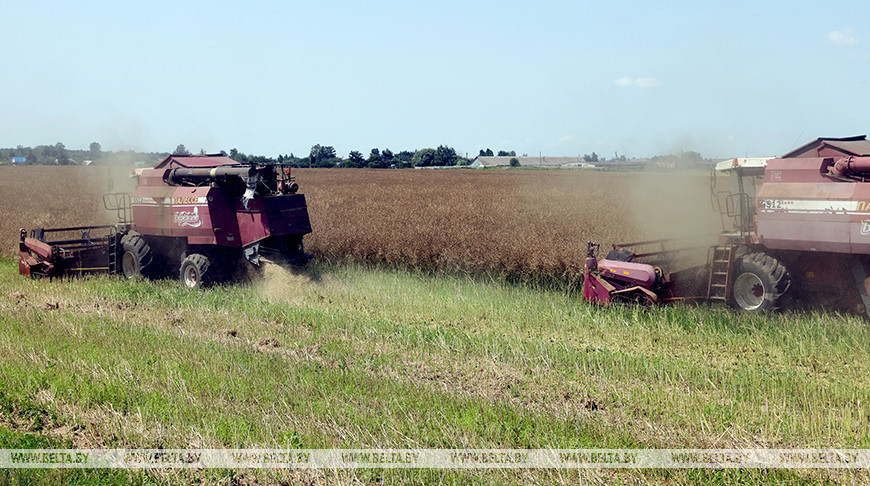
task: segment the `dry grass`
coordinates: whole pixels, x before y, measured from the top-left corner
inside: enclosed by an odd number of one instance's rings
[[[575,280],[581,273],[587,239],[605,243],[716,231],[720,221],[710,210],[705,174],[677,175],[673,173],[605,173],[581,171],[484,171],[464,170],[448,171],[300,169],[295,174],[308,200],[314,232],[306,238],[306,248],[320,258],[336,261],[350,260],[430,269],[493,274],[508,278]],[[51,227],[112,222],[103,209],[99,196],[107,190],[108,170],[100,167],[41,167],[0,167],[0,205],[7,209],[0,217],[0,241],[4,255],[15,256],[18,228]]]

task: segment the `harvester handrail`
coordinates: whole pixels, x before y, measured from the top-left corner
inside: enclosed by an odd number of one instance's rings
[[[69,231],[87,229],[105,229],[116,228],[116,225],[97,225],[95,226],[82,226],[59,228],[46,228],[42,229],[43,233]]]
[[[650,256],[661,255],[686,251],[694,250],[702,248],[706,248],[710,245],[698,245],[694,246],[684,247],[681,248],[664,250],[633,254],[635,258],[641,258]]]

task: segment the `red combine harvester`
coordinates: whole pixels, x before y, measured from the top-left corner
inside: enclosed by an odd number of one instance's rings
[[[681,285],[692,272],[666,275],[646,259],[665,256],[671,251],[632,252],[633,247],[661,243],[651,242],[615,246],[606,259],[596,261],[597,244],[589,242],[583,293],[585,299],[604,304],[619,301],[654,303],[690,297],[725,302],[746,311],[761,312],[782,308],[794,298],[831,308],[860,311],[870,315],[870,280],[867,269],[870,258],[870,142],[863,136],[845,138],[819,138],[779,158],[737,158],[719,163],[714,172],[730,174],[731,189],[717,192],[714,176],[712,185],[715,204],[732,227],[722,233],[717,244],[709,249],[707,263],[704,269],[706,292],[687,293]]]
[[[302,237],[311,231],[305,196],[297,193],[298,186],[290,175],[290,169],[282,165],[243,165],[225,156],[186,156],[172,155],[151,169],[137,170],[138,184],[133,194],[125,193],[106,194],[103,198],[106,209],[118,212],[119,225],[46,229],[20,230],[19,272],[24,275],[52,277],[73,274],[96,273],[122,274],[129,278],[141,275],[153,278],[177,274],[185,285],[192,288],[213,281],[227,278],[249,262],[259,266],[261,255],[293,263],[303,263],[310,257],[303,252]]]

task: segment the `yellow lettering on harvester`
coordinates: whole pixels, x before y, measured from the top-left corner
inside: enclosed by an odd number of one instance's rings
[[[173,204],[194,204],[198,202],[198,197],[194,196],[186,196],[182,197],[174,197],[173,200]]]
[[[856,211],[861,212],[865,212],[870,211],[870,201],[857,201]]]

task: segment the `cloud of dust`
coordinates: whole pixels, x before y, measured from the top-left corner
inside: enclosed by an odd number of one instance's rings
[[[282,302],[297,303],[310,292],[314,289],[319,279],[303,271],[297,271],[276,263],[262,261],[260,266],[252,277],[254,291],[259,297],[272,302]]]
[[[722,223],[718,212],[714,211],[711,201],[710,182],[709,174],[701,170],[694,169],[688,170],[677,169],[664,171],[649,170],[625,176],[630,179],[626,185],[626,192],[634,224],[642,240],[669,239],[673,238],[678,240],[668,245],[669,249],[693,246],[704,247],[703,251],[691,254],[691,264],[701,264],[706,258],[706,248],[714,244],[722,230]]]

